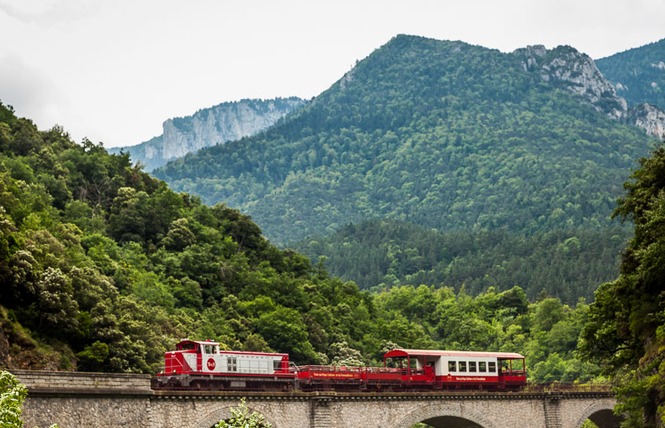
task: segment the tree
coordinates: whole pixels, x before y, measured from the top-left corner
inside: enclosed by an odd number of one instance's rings
[[[603,284],[597,289],[594,303],[589,307],[589,318],[581,337],[581,348],[587,359],[597,362],[608,374],[613,376],[617,389],[619,405],[617,409],[628,416],[625,426],[661,427],[665,420],[665,302],[662,297],[665,280],[665,146],[654,151],[651,157],[640,160],[641,167],[632,174],[631,180],[625,184],[626,194],[620,201],[614,214],[626,219],[633,219],[635,232],[623,255],[619,277],[614,281]]]
[[[23,427],[23,423],[21,419],[22,407],[23,402],[27,396],[27,388],[23,385],[10,373],[6,371],[0,371],[0,426],[5,427]]]
[[[349,366],[360,367],[365,366],[361,352],[350,347],[346,341],[343,341],[330,344],[330,352],[332,359],[331,364],[338,366]]]
[[[245,398],[242,398],[238,407],[230,409],[232,417],[227,420],[223,420],[216,424],[213,428],[271,428],[273,425],[265,420],[264,416],[256,412],[249,413]]]

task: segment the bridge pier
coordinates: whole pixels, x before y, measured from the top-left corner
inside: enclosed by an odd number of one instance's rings
[[[561,422],[560,401],[560,397],[557,395],[553,395],[543,400],[544,413],[545,419],[545,428],[562,428]]]
[[[330,401],[325,399],[317,399],[311,401],[311,407],[310,428],[333,428],[331,414]]]
[[[28,387],[29,394],[23,409],[25,427],[46,428],[55,422],[62,428],[86,427],[101,428],[122,426],[132,428],[168,428],[173,427],[210,428],[216,423],[231,416],[230,409],[238,405],[244,397],[249,409],[261,413],[276,428],[352,428],[358,427],[409,428],[419,422],[425,422],[435,427],[458,428],[579,428],[589,418],[601,428],[617,428],[620,421],[611,413],[616,401],[608,390],[551,392],[533,391],[495,393],[479,391],[436,393],[268,393],[205,391],[166,391],[150,389],[150,377],[145,375],[57,372],[13,371],[18,379]]]

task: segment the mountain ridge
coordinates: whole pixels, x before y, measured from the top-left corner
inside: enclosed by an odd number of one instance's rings
[[[297,97],[266,99],[243,99],[239,101],[221,103],[208,108],[201,109],[190,116],[172,118],[164,121],[162,134],[138,145],[108,149],[112,153],[128,152],[134,163],[141,163],[148,172],[165,164],[169,161],[186,155],[202,148],[250,136],[267,129],[284,116],[303,106],[307,102]]]
[[[660,40],[643,46],[630,49],[595,61],[599,68],[606,77],[615,87],[619,95],[625,98],[630,106],[646,103],[665,111],[665,39]]]

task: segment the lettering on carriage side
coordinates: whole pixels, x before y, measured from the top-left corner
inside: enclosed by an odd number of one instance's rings
[[[313,374],[312,372],[312,377],[329,378],[353,378],[357,377],[355,374],[351,373],[341,373],[321,372],[314,372]]]

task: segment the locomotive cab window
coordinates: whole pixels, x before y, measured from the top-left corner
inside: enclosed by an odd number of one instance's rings
[[[448,371],[451,372],[456,372],[457,370],[457,366],[456,361],[448,361]]]

